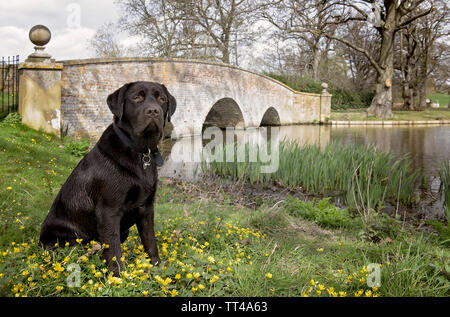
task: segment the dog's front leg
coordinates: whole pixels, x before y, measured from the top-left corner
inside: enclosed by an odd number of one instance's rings
[[[154,229],[154,213],[153,202],[146,207],[141,207],[139,210],[139,215],[137,223],[137,226],[140,237],[144,247],[144,249],[149,256],[153,265],[159,265],[160,261]]]
[[[108,210],[102,209],[97,209],[96,212],[97,228],[99,236],[100,243],[108,245],[103,252],[103,257],[106,261],[109,270],[113,272],[114,276],[119,276],[122,268],[121,258],[122,256],[121,248],[120,231],[120,217],[115,215]]]

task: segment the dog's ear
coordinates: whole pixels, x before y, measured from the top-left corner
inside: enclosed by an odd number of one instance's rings
[[[168,101],[168,106],[166,115],[168,123],[169,122],[170,122],[171,117],[174,113],[176,109],[176,104],[177,106],[176,100],[168,91],[164,84],[161,84],[161,85],[163,89],[166,94]]]
[[[127,83],[120,88],[118,89],[107,97],[107,102],[108,106],[115,117],[116,117],[120,120],[122,118],[124,105],[125,94],[128,89],[132,83]]]

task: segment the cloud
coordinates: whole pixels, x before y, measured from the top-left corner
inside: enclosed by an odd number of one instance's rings
[[[111,0],[81,0],[77,1],[69,0],[26,0],[14,1],[0,0],[0,37],[2,41],[0,47],[0,56],[20,55],[21,62],[30,54],[34,52],[33,45],[28,38],[28,33],[31,27],[37,24],[44,24],[51,30],[52,39],[46,46],[46,50],[55,60],[89,58],[93,53],[88,51],[88,43],[99,27],[106,22],[114,22],[118,20],[119,14],[118,9]]]

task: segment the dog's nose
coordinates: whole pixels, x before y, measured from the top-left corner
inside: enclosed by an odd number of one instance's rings
[[[158,106],[157,106],[151,105],[153,106],[149,106],[145,111],[145,114],[150,117],[158,117],[160,114],[160,110]]]

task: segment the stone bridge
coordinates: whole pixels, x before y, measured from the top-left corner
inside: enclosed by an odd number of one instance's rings
[[[298,92],[275,80],[266,76],[225,64],[178,59],[136,58],[117,58],[113,59],[92,59],[63,61],[61,97],[61,116],[63,124],[69,124],[70,133],[94,135],[101,133],[111,121],[111,114],[106,104],[106,99],[109,94],[127,82],[140,81],[152,81],[164,83],[177,100],[177,109],[172,119],[173,128],[172,137],[177,138],[185,136],[200,135],[204,125],[215,125],[220,127],[237,126],[245,128],[266,125],[286,125],[302,123],[323,122],[329,118],[331,97],[328,93],[316,94]]]
[[[68,127],[69,135],[98,137],[112,121],[112,115],[106,103],[107,96],[126,83],[136,81],[152,81],[164,83],[177,100],[177,109],[172,119],[171,138],[178,138],[186,136],[200,135],[204,127],[210,125],[221,127],[235,126],[245,128],[264,126],[326,122],[330,115],[331,96],[325,90],[320,94],[298,92],[271,78],[257,73],[226,64],[180,59],[136,58],[115,58],[109,59],[68,60],[49,64],[21,64],[21,87],[29,87],[21,91],[20,111],[24,122],[32,127],[59,134],[61,128]]]

